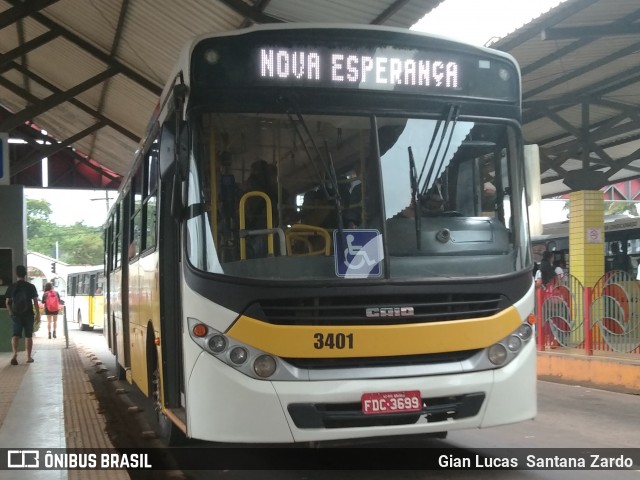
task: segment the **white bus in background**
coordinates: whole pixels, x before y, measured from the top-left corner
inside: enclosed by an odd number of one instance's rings
[[[104,324],[104,302],[103,298],[104,282],[104,271],[102,267],[92,267],[91,270],[77,272],[69,274],[67,280],[67,293],[65,301],[67,320],[78,323],[81,330],[91,330],[95,328],[102,329]]]

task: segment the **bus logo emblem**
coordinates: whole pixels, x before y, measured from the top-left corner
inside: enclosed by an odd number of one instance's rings
[[[372,318],[385,317],[399,317],[414,316],[414,307],[372,307],[366,309],[366,317]]]

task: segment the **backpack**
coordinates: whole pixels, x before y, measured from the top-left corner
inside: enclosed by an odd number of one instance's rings
[[[31,302],[26,293],[25,288],[20,288],[22,286],[16,285],[12,294],[11,302],[11,309],[14,314],[24,314],[28,312],[31,307]]]
[[[48,312],[58,312],[60,307],[57,293],[53,290],[49,290],[46,295],[45,305]]]

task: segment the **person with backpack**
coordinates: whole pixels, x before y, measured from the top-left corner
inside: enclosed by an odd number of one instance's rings
[[[26,281],[27,272],[26,267],[19,264],[16,268],[16,273],[17,281],[9,286],[6,292],[6,308],[11,314],[13,326],[13,335],[11,341],[13,355],[11,359],[11,365],[18,365],[17,352],[19,339],[22,338],[23,332],[25,339],[25,349],[27,356],[27,363],[32,363],[33,329],[34,321],[40,321],[40,313],[38,305],[38,294],[34,285]]]
[[[45,283],[43,298],[44,310],[47,317],[48,337],[49,339],[56,338],[57,322],[57,318],[60,308],[63,303],[60,298],[59,294],[55,291],[51,282]],[[52,323],[53,325],[53,331],[52,328]]]

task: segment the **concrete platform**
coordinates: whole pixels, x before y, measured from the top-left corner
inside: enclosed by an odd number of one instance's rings
[[[595,353],[590,356],[585,355],[583,350],[567,348],[559,348],[538,353],[537,362],[538,379],[571,384],[576,384],[625,393],[640,394],[640,355],[615,355],[608,353]]]
[[[18,355],[18,366],[10,365],[11,352],[0,352],[0,448],[114,448],[106,432],[104,417],[98,411],[98,405],[78,347],[71,341],[68,349],[63,335],[56,339],[46,339],[46,328],[41,328],[34,338],[33,363],[26,363],[26,355],[22,349]],[[27,479],[65,479],[128,480],[131,476],[124,470],[11,470],[0,472],[0,480]]]

